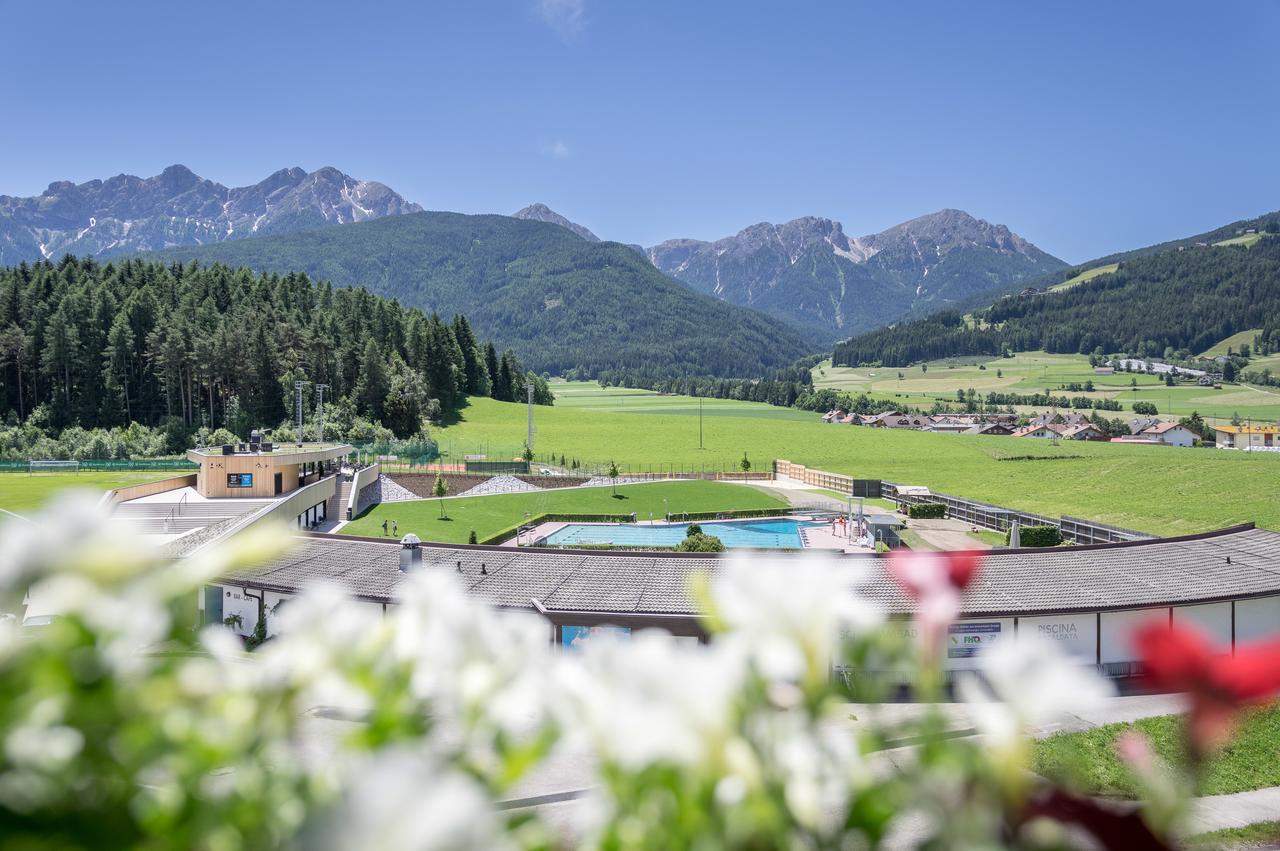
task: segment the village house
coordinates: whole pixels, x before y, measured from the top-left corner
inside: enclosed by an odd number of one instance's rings
[[[1217,448],[1235,449],[1247,451],[1280,451],[1280,425],[1226,425],[1214,427],[1216,439],[1215,444]]]
[[[1166,445],[1182,447],[1192,447],[1199,441],[1199,437],[1189,429],[1177,422],[1169,421],[1164,421],[1148,426],[1137,432],[1137,436],[1151,439]]]

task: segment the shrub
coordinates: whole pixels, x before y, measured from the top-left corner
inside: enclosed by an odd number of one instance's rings
[[[679,552],[696,552],[700,553],[711,552],[725,552],[725,546],[717,536],[700,533],[688,535],[675,549]]]
[[[477,544],[477,535],[475,530],[471,530],[469,534],[468,540],[468,544],[474,545]]]
[[[922,504],[909,505],[907,513],[909,518],[926,519],[938,519],[946,517],[946,505],[942,503],[920,503]]]
[[[1020,532],[1020,547],[1053,547],[1063,543],[1060,527],[1050,525],[1021,527]],[[1005,541],[1007,545],[1011,534],[1007,531],[1005,535]]]

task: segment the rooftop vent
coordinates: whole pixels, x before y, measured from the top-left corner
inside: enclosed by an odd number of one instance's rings
[[[405,573],[420,568],[422,563],[421,541],[416,534],[408,533],[401,539],[400,570]]]

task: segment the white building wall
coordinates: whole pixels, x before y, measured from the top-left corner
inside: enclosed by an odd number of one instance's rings
[[[1280,630],[1280,596],[1269,597],[1236,601],[1236,642],[1247,642],[1276,637]]]
[[[1231,603],[1221,603],[1176,607],[1172,610],[1174,623],[1184,625],[1189,624],[1199,628],[1208,634],[1218,648],[1229,650],[1231,642]]]
[[[1153,621],[1168,623],[1169,609],[1160,608],[1113,612],[1103,612],[1101,616],[1101,632],[1099,638],[1101,659],[1101,663],[1130,662],[1138,660],[1132,644],[1132,634],[1139,627]]]
[[[1162,442],[1171,446],[1184,447],[1193,447],[1195,438],[1190,431],[1183,428],[1172,429],[1156,437]]]
[[[258,599],[245,595],[242,588],[237,586],[222,586],[223,610],[223,620],[234,615],[239,615],[242,623],[234,630],[239,634],[245,636],[251,636],[258,621]]]
[[[1091,664],[1096,661],[1098,646],[1097,614],[1089,613],[1074,615],[1023,617],[1018,620],[1018,639],[1035,638],[1051,642],[1069,656]]]

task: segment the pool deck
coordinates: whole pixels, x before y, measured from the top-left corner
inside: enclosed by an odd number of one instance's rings
[[[800,529],[800,533],[805,549],[861,554],[874,552],[874,548],[864,547],[842,536],[832,533],[830,524]],[[545,522],[538,525],[529,531],[501,542],[499,546],[507,547],[528,546],[532,542],[542,540],[570,524],[562,522]],[[687,521],[682,520],[669,522],[660,520],[641,521],[634,524],[651,526],[684,525]],[[798,518],[784,515],[769,517],[749,518],[753,520],[790,520]],[[611,523],[580,523],[575,525],[592,525],[607,526],[622,525]],[[722,522],[726,521],[702,521],[707,523]]]

